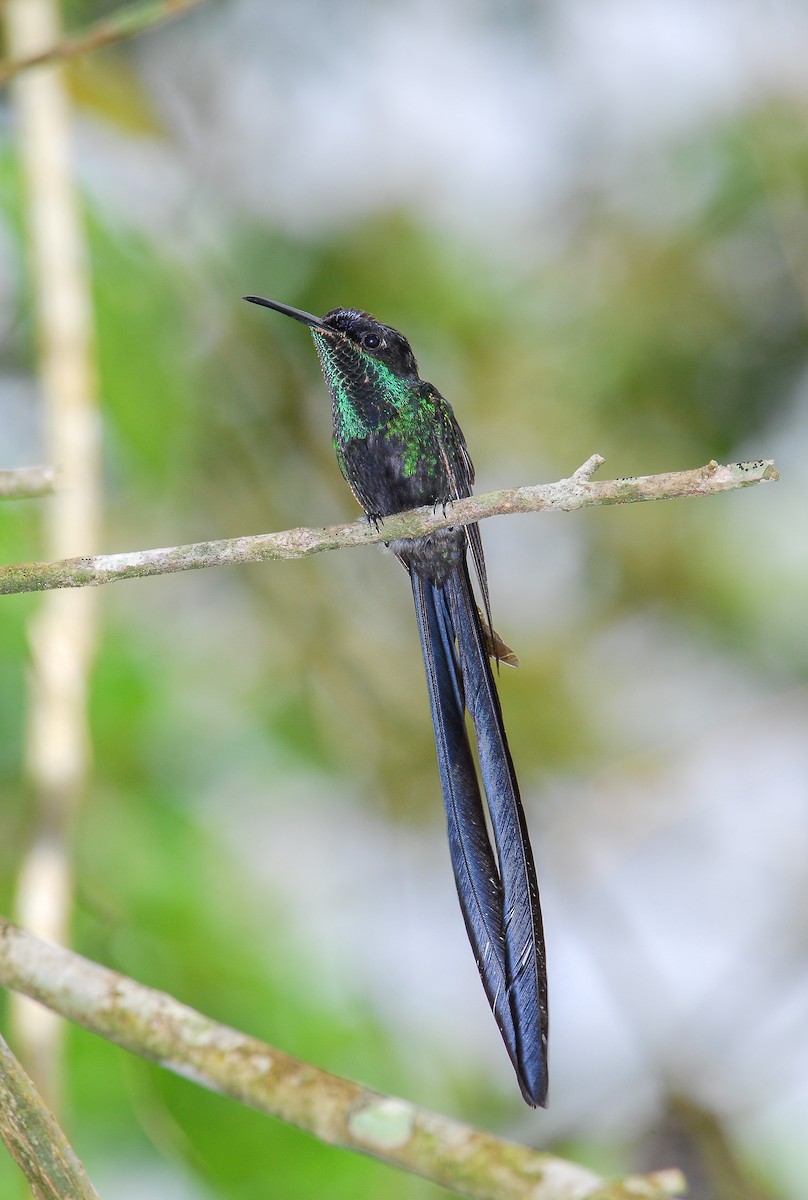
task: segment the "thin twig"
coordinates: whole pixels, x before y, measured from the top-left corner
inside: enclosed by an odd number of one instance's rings
[[[112,15],[99,20],[80,33],[64,39],[44,51],[0,63],[0,88],[23,71],[44,64],[61,62],[117,43],[167,22],[206,2],[206,0],[148,0],[125,6]]]
[[[327,1143],[367,1154],[479,1200],[657,1200],[680,1194],[685,1185],[679,1171],[670,1170],[608,1183],[575,1163],[508,1142],[315,1068],[251,1037],[216,1022],[167,995],[40,939],[0,918],[0,982],[43,1003],[65,1017],[127,1049],[201,1085],[300,1128]]]
[[[53,492],[55,481],[55,472],[53,468],[45,466],[36,466],[24,468],[0,470],[0,499],[13,499],[34,498],[47,495]]]
[[[89,1180],[82,1165],[56,1121],[43,1102],[31,1081],[0,1035],[0,1137],[28,1180],[36,1200],[98,1200],[98,1195]]]
[[[422,508],[386,518],[378,528],[362,519],[351,523],[317,529],[301,528],[281,532],[126,553],[67,559],[51,563],[25,563],[0,567],[0,594],[102,585],[119,579],[134,578],[209,567],[308,557],[318,552],[424,535],[446,526],[472,523],[491,516],[548,509],[571,511],[579,508],[713,494],[779,479],[771,459],[721,466],[713,462],[695,470],[596,482],[590,478],[604,460],[596,454],[569,478],[554,483],[506,489],[456,501],[444,511]]]

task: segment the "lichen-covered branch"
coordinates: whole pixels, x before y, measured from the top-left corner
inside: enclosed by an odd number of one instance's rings
[[[156,27],[206,2],[206,0],[146,0],[127,5],[110,15],[95,22],[82,32],[59,41],[43,51],[0,62],[0,88],[24,70],[49,63],[56,63],[109,46]]]
[[[594,482],[591,477],[604,460],[596,454],[569,478],[553,483],[505,489],[459,500],[443,511],[422,508],[386,518],[378,528],[363,519],[347,524],[321,528],[300,528],[281,532],[126,553],[67,559],[58,562],[17,564],[0,567],[0,594],[101,585],[112,581],[215,566],[261,562],[274,559],[303,558],[320,552],[424,535],[444,526],[472,523],[496,515],[554,510],[571,511],[579,508],[713,494],[779,479],[771,459],[722,466],[714,462],[694,470]]]
[[[216,1022],[167,995],[38,938],[0,918],[0,984],[22,992],[86,1028],[201,1085],[307,1131],[324,1142],[369,1155],[479,1200],[663,1200],[682,1194],[685,1184],[676,1170],[607,1182],[572,1162],[511,1143],[320,1070],[240,1032]]]
[[[33,1084],[11,1051],[4,1039],[0,1036],[0,1137],[26,1177],[36,1200],[99,1200],[80,1162],[61,1129],[39,1096]]]
[[[55,472],[52,467],[40,466],[0,470],[0,499],[13,499],[36,498],[50,494],[54,491]]]

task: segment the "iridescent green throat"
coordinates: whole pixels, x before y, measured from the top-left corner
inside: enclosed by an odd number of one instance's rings
[[[400,441],[404,447],[404,473],[406,477],[413,475],[423,454],[424,437],[422,404],[412,381],[397,376],[382,362],[356,351],[358,365],[379,402],[371,406],[360,407],[349,377],[324,337],[312,330],[324,377],[332,398],[335,438],[335,446],[366,438],[373,432],[384,430],[391,439]]]

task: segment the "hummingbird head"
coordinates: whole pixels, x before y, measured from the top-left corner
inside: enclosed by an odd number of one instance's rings
[[[331,346],[324,349],[350,356],[357,356],[359,361],[368,359],[384,365],[396,377],[402,379],[417,378],[418,373],[417,362],[407,339],[395,329],[382,323],[366,312],[360,310],[336,308],[327,313],[322,320],[323,327],[339,335],[346,346],[339,346],[334,338]]]
[[[247,301],[271,308],[305,324],[311,329],[324,367],[328,364],[347,380],[353,378],[359,380],[370,374],[388,373],[398,380],[418,379],[417,363],[408,341],[402,334],[362,310],[338,308],[332,309],[321,318],[278,302],[255,296],[245,296]]]

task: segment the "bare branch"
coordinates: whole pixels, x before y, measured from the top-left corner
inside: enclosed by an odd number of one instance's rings
[[[15,469],[0,469],[0,499],[15,499],[40,497],[52,493],[54,489],[55,473],[54,468],[42,466]]]
[[[714,494],[780,478],[770,459],[721,466],[714,462],[695,470],[596,482],[590,478],[604,460],[596,454],[569,478],[554,483],[500,490],[456,501],[444,511],[422,508],[386,518],[378,528],[362,519],[351,523],[317,529],[301,528],[281,532],[119,554],[67,559],[58,562],[17,564],[0,567],[0,594],[101,585],[117,580],[216,566],[305,557],[324,551],[424,535],[446,526],[472,523],[492,516],[552,509],[567,511],[588,507]]]
[[[0,1135],[29,1182],[36,1200],[99,1200],[80,1162],[61,1129],[39,1096],[34,1086],[4,1040],[0,1036]]]
[[[146,0],[125,6],[112,15],[96,22],[80,33],[67,38],[41,52],[16,59],[0,62],[0,88],[21,72],[33,67],[60,62],[109,46],[156,27],[197,7],[207,0]]]
[[[573,1162],[511,1143],[320,1070],[240,1032],[211,1020],[168,995],[39,939],[0,918],[0,982],[35,999],[86,1028],[201,1085],[300,1128],[327,1143],[360,1152],[480,1200],[660,1200],[680,1194],[685,1185],[680,1172],[673,1170],[608,1183]]]

